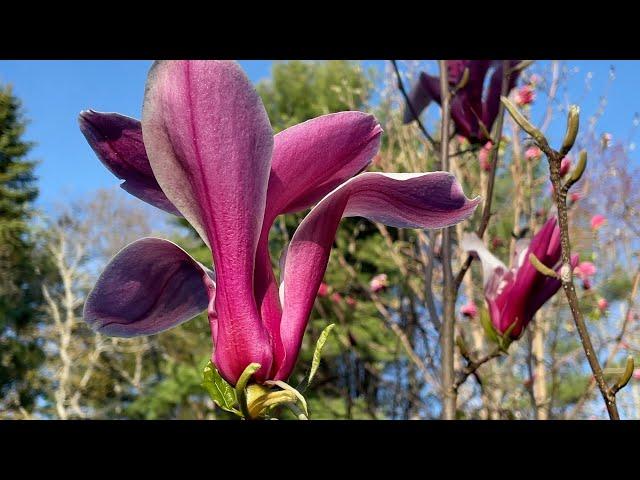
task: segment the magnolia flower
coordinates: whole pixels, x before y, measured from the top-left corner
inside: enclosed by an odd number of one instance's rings
[[[574,272],[579,278],[583,278],[593,276],[597,273],[597,269],[593,263],[588,261],[583,261],[585,262],[581,262],[575,267]]]
[[[354,298],[350,296],[347,296],[345,299],[346,304],[354,309],[357,304],[357,300]]]
[[[472,318],[476,318],[478,314],[478,309],[476,305],[473,301],[474,300],[469,300],[466,304],[461,307],[460,311],[465,317]]]
[[[468,79],[455,94],[451,99],[451,117],[455,126],[455,132],[475,144],[481,144],[487,141],[494,122],[497,116],[500,104],[501,85],[503,74],[503,60],[448,60],[447,65],[448,83],[453,87],[459,85],[467,68],[469,72]],[[433,101],[441,104],[441,90],[439,77],[429,75],[421,71],[419,78],[408,95],[410,103],[417,116]],[[519,69],[509,76],[508,90],[513,89],[520,73]],[[412,110],[407,107],[404,112],[403,121],[409,123],[414,120]],[[483,93],[486,75],[493,66],[493,73],[489,79],[487,91]],[[508,63],[510,68],[515,67],[520,61],[513,60]]]
[[[489,141],[480,149],[478,156],[481,169],[485,171],[490,171],[491,167],[489,160],[489,156],[493,143]]]
[[[563,177],[569,172],[572,163],[570,157],[564,157],[561,162],[560,169],[560,176]]]
[[[603,226],[606,221],[606,217],[600,214],[596,214],[598,215],[594,215],[591,219],[591,227],[593,230],[597,230]]]
[[[524,239],[518,240],[511,268],[507,267],[487,249],[481,239],[474,234],[466,234],[463,238],[461,245],[466,251],[476,253],[482,263],[484,283],[484,291],[491,321],[496,331],[504,335],[509,329],[511,338],[517,340],[538,309],[557,292],[561,285],[560,280],[542,274],[529,262],[529,256],[532,252],[544,265],[557,271],[560,269],[561,248],[560,243],[560,231],[555,217],[549,219],[531,241]],[[578,259],[576,255],[572,259],[572,265],[576,265]]]
[[[329,293],[329,287],[325,282],[321,282],[318,289],[317,295],[321,297],[326,297]]]
[[[601,313],[603,313],[607,310],[609,305],[607,299],[600,297],[597,302],[597,306]]]
[[[525,158],[528,160],[535,160],[540,158],[542,154],[542,153],[539,147],[535,146],[530,146],[525,152]]]
[[[632,375],[632,377],[636,380],[640,380],[640,368],[636,369],[635,369]]]
[[[571,202],[576,202],[582,198],[582,194],[578,192],[574,192],[570,193],[570,198]]]
[[[499,237],[496,236],[491,239],[491,245],[493,249],[496,249],[504,246],[504,241]]]
[[[262,365],[254,375],[255,381],[286,380],[295,365],[306,324],[325,272],[335,235],[342,216],[360,216],[398,227],[439,228],[455,224],[473,213],[480,199],[468,200],[454,176],[444,172],[399,174],[361,173],[378,151],[382,130],[373,116],[358,112],[344,112],[322,116],[292,127],[274,136],[263,103],[238,64],[228,61],[166,61],[154,63],[147,80],[141,122],[115,113],[82,112],[79,126],[101,161],[124,182],[121,187],[139,198],[169,212],[184,216],[211,250],[215,274],[172,242],[157,238],[145,238],[128,245],[114,257],[103,272],[85,303],[84,318],[94,329],[108,335],[128,337],[153,334],[174,327],[207,309],[214,348],[212,360],[225,380],[234,385],[247,366],[254,362]],[[303,211],[314,204],[281,256],[281,279],[277,283],[268,250],[269,230],[279,214]]]
[[[525,85],[519,88],[515,95],[515,101],[517,105],[522,106],[528,105],[532,103],[535,99],[535,92],[534,88],[530,85]]]
[[[334,292],[330,297],[330,298],[333,302],[337,304],[341,303],[342,299],[342,297],[340,293],[338,292]]]
[[[537,74],[532,74],[529,78],[529,84],[534,87],[538,85],[542,80],[542,78]]]
[[[388,279],[387,274],[383,273],[375,276],[371,279],[369,286],[371,292],[376,293],[384,289],[388,286]]]
[[[583,288],[588,291],[591,287],[591,277],[595,276],[597,270],[595,266],[592,262],[587,261],[581,262],[574,268],[574,273],[577,277],[581,279],[583,283]]]

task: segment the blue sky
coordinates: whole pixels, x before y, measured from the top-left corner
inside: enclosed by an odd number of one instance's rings
[[[62,196],[79,195],[97,188],[117,185],[117,181],[97,160],[77,127],[77,114],[86,107],[104,111],[115,111],[139,118],[144,84],[150,61],[0,61],[0,83],[12,83],[15,94],[22,98],[25,114],[30,120],[26,135],[27,139],[35,141],[37,145],[31,156],[41,162],[37,169],[40,191],[38,205],[45,209]],[[607,109],[599,124],[598,130],[611,132],[616,140],[625,140],[631,128],[634,114],[640,111],[640,96],[636,93],[640,82],[640,61],[567,61],[566,66],[577,69],[568,85],[568,101],[579,101],[584,116],[589,116],[596,110],[599,98],[604,92],[611,64],[616,68],[616,78],[608,95]],[[272,62],[268,60],[240,61],[253,83],[269,76]],[[556,127],[550,132],[558,134],[564,126],[564,120],[556,117]],[[367,61],[366,64],[383,70],[385,61]],[[592,72],[590,92],[585,90],[587,72]],[[536,68],[543,68],[546,62],[540,62]],[[638,157],[632,151],[632,159]]]

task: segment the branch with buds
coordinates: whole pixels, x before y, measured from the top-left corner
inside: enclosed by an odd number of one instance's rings
[[[563,142],[559,151],[553,149],[542,132],[531,124],[513,104],[504,95],[501,99],[503,104],[517,124],[528,134],[532,137],[537,146],[542,150],[548,159],[554,199],[557,208],[561,239],[561,254],[562,264],[559,277],[564,291],[589,364],[607,409],[610,419],[615,420],[620,419],[616,403],[616,393],[627,384],[631,376],[628,371],[633,372],[633,360],[628,358],[625,370],[613,386],[609,387],[604,378],[604,373],[598,359],[587,329],[579,304],[572,277],[570,240],[569,233],[567,204],[566,200],[568,191],[581,177],[585,171],[587,160],[586,151],[581,151],[578,164],[566,182],[562,184],[560,170],[562,160],[573,147],[579,130],[579,108],[574,105],[570,107],[567,120],[567,127]],[[558,278],[558,274],[542,265],[534,255],[530,260],[533,266],[543,274]]]

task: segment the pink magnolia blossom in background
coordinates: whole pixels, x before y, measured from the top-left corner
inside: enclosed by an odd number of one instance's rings
[[[357,304],[357,301],[354,297],[350,296],[347,296],[345,299],[346,304],[354,309]]]
[[[341,303],[342,301],[342,295],[338,292],[334,292],[330,297],[331,301],[337,304]]]
[[[456,139],[460,144],[460,146],[464,147],[468,145],[469,143],[469,141],[463,136],[458,134],[457,136],[456,134]]]
[[[321,282],[319,287],[317,295],[320,297],[326,297],[329,293],[329,287],[325,282]]]
[[[517,90],[515,94],[515,103],[520,106],[530,105],[535,99],[535,92],[534,88],[530,85],[524,85]]]
[[[172,242],[158,238],[145,238],[129,244],[109,262],[85,303],[84,318],[92,328],[107,335],[127,337],[154,334],[181,324],[207,309],[214,348],[212,360],[223,377],[233,385],[250,362],[262,365],[253,377],[258,381],[287,379],[296,363],[308,319],[325,272],[336,231],[342,217],[360,216],[395,227],[444,228],[471,216],[480,199],[468,200],[454,176],[446,172],[394,174],[363,172],[378,151],[382,130],[374,117],[358,111],[325,115],[294,126],[274,136],[262,101],[237,63],[229,61],[162,61],[153,64],[147,79],[141,122],[115,113],[81,112],[79,127],[103,164],[123,181],[122,188],[146,202],[187,219],[211,250],[214,272]],[[268,248],[269,230],[279,214],[303,211],[312,205],[312,209],[299,226],[282,256],[281,279],[275,278]]]
[[[598,215],[594,215],[591,219],[591,227],[593,230],[597,230],[603,226],[606,222],[606,217],[600,214],[596,214]]]
[[[640,380],[640,368],[636,369],[635,369],[632,375],[632,377],[636,380]]]
[[[488,172],[491,168],[491,165],[489,161],[489,157],[493,143],[489,141],[481,148],[478,154],[479,161],[481,169]]]
[[[478,309],[476,305],[473,301],[474,300],[469,300],[466,304],[461,307],[460,312],[466,317],[471,318],[473,319],[477,317],[478,313]]]
[[[603,313],[607,310],[609,305],[607,300],[604,298],[599,298],[597,302],[598,309]]]
[[[462,248],[478,256],[482,264],[485,299],[487,303],[492,324],[499,333],[503,334],[511,327],[511,339],[518,339],[539,308],[558,291],[561,285],[560,280],[546,276],[535,269],[528,259],[531,252],[547,267],[559,271],[561,254],[560,235],[557,219],[553,217],[548,220],[542,228],[531,240],[521,239],[517,241],[511,269],[507,267],[487,249],[481,239],[474,234],[465,234],[461,243]],[[578,264],[578,256],[574,255],[571,260],[573,266]]]
[[[539,74],[532,74],[529,78],[529,84],[533,87],[535,88],[537,85],[541,83],[542,79]]]
[[[530,146],[525,152],[525,159],[530,160],[534,160],[538,159],[542,156],[542,152],[539,147],[535,146]]]
[[[387,274],[383,273],[375,276],[370,280],[369,287],[371,292],[376,293],[384,289],[388,286],[388,279]]]
[[[577,277],[581,279],[583,283],[583,288],[588,291],[591,287],[591,281],[592,277],[596,274],[597,270],[594,264],[588,261],[584,261],[579,263],[574,269],[574,273]]]
[[[496,249],[504,246],[506,244],[505,243],[502,238],[496,236],[491,238],[491,245],[493,249]]]
[[[579,201],[582,197],[582,194],[579,192],[573,192],[571,193],[570,194],[570,198],[571,202],[575,202]]]
[[[562,159],[560,169],[560,176],[564,177],[569,171],[571,167],[572,163],[571,158],[567,156]]]
[[[536,378],[536,376],[534,373],[532,376],[527,379],[522,382],[524,383],[522,383],[525,388],[531,388]]]

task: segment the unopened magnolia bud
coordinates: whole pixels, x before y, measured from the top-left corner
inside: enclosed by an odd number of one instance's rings
[[[513,103],[506,97],[502,96],[501,100],[503,104],[516,123],[538,143],[543,143],[546,141],[544,135],[536,128],[524,117]]]
[[[536,256],[534,253],[530,253],[529,258],[530,263],[532,264],[537,271],[546,276],[554,278],[559,278],[557,273],[552,269],[543,264]]]
[[[570,179],[573,183],[577,182],[581,177],[586,169],[587,159],[587,154],[586,150],[582,150],[579,155],[578,163],[573,171],[572,171]]]
[[[617,391],[625,387],[631,378],[634,372],[634,361],[632,356],[628,356],[626,360],[624,372],[622,374],[619,378],[614,388]]]
[[[579,114],[580,110],[577,105],[570,105],[569,112],[567,118],[567,127],[565,135],[560,152],[561,155],[566,155],[570,151],[574,144],[577,137],[578,132],[579,128]]]

